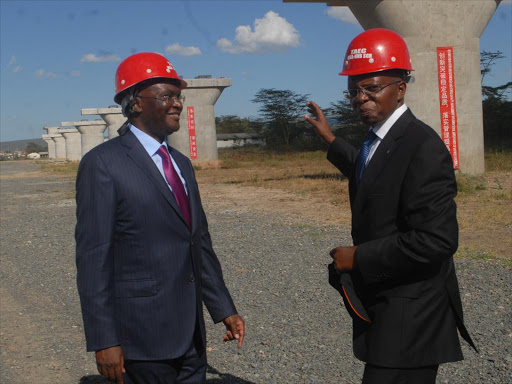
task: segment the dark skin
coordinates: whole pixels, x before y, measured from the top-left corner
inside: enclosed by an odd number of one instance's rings
[[[370,85],[384,85],[395,81],[402,80],[398,83],[387,86],[375,94],[369,96],[360,91],[357,97],[351,99],[351,106],[359,116],[362,122],[369,126],[373,126],[387,120],[393,113],[397,109],[403,105],[407,86],[405,82],[393,71],[386,71],[348,77],[348,89],[358,89]],[[315,102],[311,101],[306,104],[309,112],[312,116],[304,116],[306,120],[312,125],[315,131],[322,140],[329,145],[336,139],[323,112]],[[351,271],[357,269],[357,263],[355,255],[358,246],[344,246],[332,249],[330,252],[336,270],[340,272]]]
[[[181,92],[179,86],[172,82],[161,82],[152,84],[140,90],[133,107],[134,112],[130,118],[130,122],[138,128],[152,137],[159,142],[163,143],[167,136],[178,131],[180,127],[179,122],[180,115],[183,109],[182,103],[179,100],[168,102],[153,98],[161,98],[166,95],[180,96]],[[96,351],[96,362],[99,373],[112,382],[119,384],[123,384],[124,362],[124,356],[121,346],[115,346],[101,350]],[[243,319],[239,314],[234,314],[224,319],[223,322],[226,328],[226,333],[223,338],[224,342],[233,340],[237,340],[237,347],[242,348],[245,332],[245,324]]]

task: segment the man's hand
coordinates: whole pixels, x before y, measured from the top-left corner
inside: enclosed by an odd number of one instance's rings
[[[243,318],[237,314],[235,314],[230,316],[223,320],[223,322],[226,327],[226,334],[223,338],[224,342],[236,339],[238,342],[237,347],[240,348],[242,347],[245,331],[245,324]]]
[[[96,360],[98,371],[101,375],[108,379],[108,380],[117,384],[123,384],[123,373],[125,373],[124,364],[124,358],[122,348],[119,346],[116,346],[108,348],[102,350],[96,351]]]
[[[320,108],[315,102],[311,101],[305,104],[306,105],[310,114],[317,118],[315,119],[310,116],[304,115],[304,119],[314,126],[315,132],[319,135],[322,140],[328,144],[330,144],[334,141],[335,137],[322,110]]]
[[[339,247],[335,248],[330,251],[330,256],[333,258],[336,270],[339,272],[351,271],[355,269],[355,261],[354,257],[357,247],[358,246],[349,246],[345,247]]]

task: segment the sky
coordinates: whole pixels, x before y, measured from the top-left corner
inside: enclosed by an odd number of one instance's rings
[[[102,108],[113,105],[115,71],[121,60],[136,52],[158,52],[168,57],[180,75],[186,79],[202,75],[232,78],[233,85],[225,90],[215,105],[215,115],[257,116],[258,105],[250,101],[260,88],[288,89],[301,94],[307,94],[322,106],[341,99],[347,81],[338,75],[348,43],[363,30],[346,7],[328,7],[324,4],[306,4],[284,3],[280,0],[218,0],[102,1],[98,0],[78,1],[73,0],[47,1],[0,0],[0,141],[41,138],[43,126],[58,126],[63,121],[75,121],[85,118],[94,119],[100,116],[81,116],[81,108]],[[494,15],[481,39],[481,50],[502,51],[506,57],[497,64],[486,82],[493,87],[512,80],[512,0],[504,0]]]

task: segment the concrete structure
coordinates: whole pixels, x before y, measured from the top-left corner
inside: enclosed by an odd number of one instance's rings
[[[108,129],[108,138],[111,139],[118,136],[117,131],[120,127],[127,119],[123,115],[120,107],[116,106],[110,106],[107,108],[87,108],[81,109],[81,115],[98,115],[106,122]]]
[[[266,141],[263,135],[259,134],[249,133],[232,133],[228,134],[217,134],[217,148],[238,147],[250,145],[266,146]]]
[[[365,30],[378,27],[391,29],[402,35],[406,41],[410,50],[416,83],[409,85],[406,101],[415,115],[441,133],[440,105],[437,69],[437,47],[453,46],[454,50],[456,101],[459,139],[460,169],[463,173],[478,174],[484,172],[483,126],[480,67],[480,37],[501,0],[364,0],[282,0],[286,2],[294,2],[325,3],[330,6],[348,6]],[[340,51],[340,70],[342,63],[344,51]]]
[[[80,133],[77,129],[73,128],[63,128],[58,131],[62,134],[66,141],[66,159],[72,161],[76,161],[80,160],[82,155],[81,152],[81,137]],[[70,122],[62,122],[60,126],[73,126],[74,124]]]
[[[60,132],[56,132],[50,135],[50,136],[55,143],[55,158],[58,159],[66,159],[66,143],[65,139]]]
[[[54,159],[55,157],[55,142],[54,142],[49,134],[44,134],[42,135],[43,141],[44,139],[48,146],[48,158],[50,159]]]
[[[81,134],[81,153],[82,157],[90,150],[96,146],[104,142],[104,134],[106,127],[106,125],[103,120],[100,119],[91,121],[87,120],[84,120],[73,122],[73,124]]]
[[[58,131],[59,127],[57,126],[44,126],[43,129],[48,133],[42,135],[42,138],[47,142],[48,146],[48,158],[51,159],[55,159],[56,157],[56,151],[55,142],[52,138],[51,135],[56,132]]]
[[[232,80],[227,78],[201,78],[199,79],[185,79],[189,86],[181,92],[186,98],[183,110],[180,119],[180,130],[169,136],[168,143],[190,158],[189,129],[188,131],[187,107],[191,106],[194,108],[196,140],[197,146],[197,160],[218,160],[216,132],[215,123],[214,106],[224,89],[232,85]]]

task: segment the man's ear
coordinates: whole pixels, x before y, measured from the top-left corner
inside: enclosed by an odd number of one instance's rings
[[[140,102],[140,98],[139,98],[135,96],[133,101],[133,105],[132,109],[133,113],[138,113],[142,112],[142,106]]]
[[[406,92],[407,86],[406,82],[404,81],[403,81],[398,84],[398,97],[397,101],[400,103],[404,100]]]

